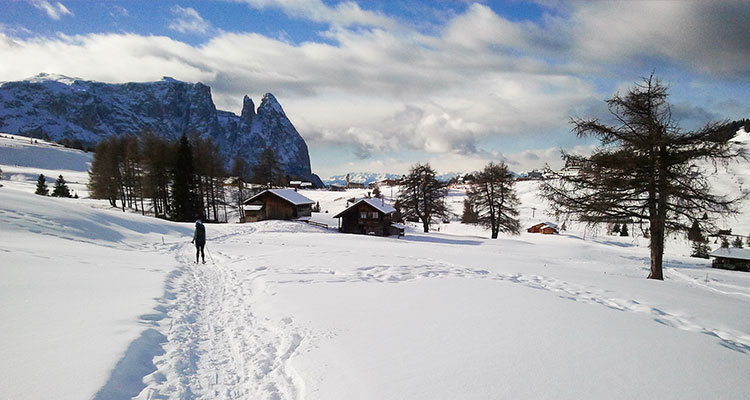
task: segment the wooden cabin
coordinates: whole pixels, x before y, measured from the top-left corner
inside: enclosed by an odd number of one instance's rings
[[[554,234],[559,234],[559,229],[557,225],[550,222],[543,222],[545,223],[540,223],[533,226],[527,229],[528,234],[529,233]]]
[[[750,272],[750,249],[740,248],[726,248],[720,247],[709,254],[709,257],[713,257],[712,266],[714,268],[743,271]]]
[[[366,198],[356,201],[333,218],[339,218],[339,231],[345,233],[369,234],[381,236],[388,236],[393,235],[404,236],[404,226],[393,222],[392,217],[396,209],[379,198]]]
[[[250,198],[244,202],[244,214],[240,222],[253,222],[265,220],[295,220],[309,218],[312,214],[312,208],[314,201],[300,194],[293,189],[268,189]]]

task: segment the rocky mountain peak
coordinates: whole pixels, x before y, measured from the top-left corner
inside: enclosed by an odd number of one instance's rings
[[[255,106],[253,100],[249,96],[245,95],[243,99],[243,107],[241,113],[241,118],[244,120],[252,120],[255,115]]]
[[[204,84],[184,82],[166,76],[161,81],[115,84],[91,81],[51,74],[41,74],[23,81],[0,83],[0,131],[21,134],[54,141],[68,140],[92,146],[105,137],[140,133],[149,130],[165,137],[175,139],[185,132],[196,132],[202,137],[212,139],[228,161],[241,156],[252,166],[257,164],[261,152],[268,147],[274,150],[287,175],[311,181],[319,187],[323,183],[311,172],[308,148],[304,140],[287,117],[277,99],[268,92],[257,109],[250,97],[244,96],[241,115],[215,109],[210,87]]]
[[[263,97],[260,105],[258,109],[259,113],[261,109],[268,110],[272,110],[285,116],[283,109],[273,94],[269,93],[265,93]]]

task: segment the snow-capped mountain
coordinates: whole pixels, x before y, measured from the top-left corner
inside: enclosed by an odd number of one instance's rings
[[[372,183],[386,179],[399,179],[403,176],[399,174],[385,173],[361,172],[348,172],[350,182],[357,183],[362,183],[368,185]],[[323,181],[326,185],[330,185],[334,184],[341,185],[345,185],[347,173],[342,175],[335,175],[329,177]],[[464,174],[455,172],[448,173],[436,176],[437,181],[447,182],[454,178]]]
[[[374,182],[386,179],[399,179],[403,176],[398,174],[384,173],[360,172],[349,172],[349,181],[355,183],[360,183],[368,185]],[[347,173],[342,175],[331,176],[323,181],[327,185],[337,184],[338,185],[345,185]]]
[[[112,84],[42,73],[28,80],[0,83],[0,131],[26,135],[56,141],[67,139],[93,145],[103,138],[114,135],[137,135],[146,130],[171,138],[177,138],[184,133],[198,132],[201,136],[212,138],[226,158],[227,166],[236,155],[245,158],[251,166],[256,164],[259,155],[265,147],[271,147],[275,152],[286,173],[309,180],[322,187],[320,179],[312,173],[307,145],[286,115],[276,98],[268,92],[256,109],[252,100],[245,96],[241,115],[215,109],[210,87],[203,84],[182,82],[168,77],[156,82]]]

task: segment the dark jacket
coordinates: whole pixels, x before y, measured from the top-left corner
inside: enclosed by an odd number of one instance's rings
[[[196,245],[205,245],[206,242],[205,227],[203,224],[196,224],[193,239],[194,240]]]

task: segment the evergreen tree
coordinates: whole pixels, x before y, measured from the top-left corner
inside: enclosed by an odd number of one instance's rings
[[[730,244],[728,238],[725,236],[721,236],[721,248],[729,248]]]
[[[65,197],[70,198],[71,196],[70,191],[62,175],[59,175],[55,183],[51,196],[56,197]]]
[[[620,235],[621,237],[625,237],[629,236],[629,233],[628,229],[627,224],[623,224],[620,231]]]
[[[171,219],[184,222],[193,221],[198,218],[203,218],[200,196],[197,195],[197,183],[193,165],[192,148],[188,140],[187,136],[183,134],[178,144],[175,156],[175,162],[171,173],[172,177],[171,194]]]
[[[372,192],[372,197],[378,198],[382,198],[383,196],[378,186],[375,186],[375,187]]]
[[[559,214],[574,215],[591,224],[604,223],[615,218],[649,222],[651,266],[648,278],[663,280],[662,268],[665,236],[668,231],[687,230],[687,223],[705,212],[709,214],[733,214],[737,212],[739,199],[729,199],[712,193],[708,169],[697,167],[702,160],[727,162],[746,155],[743,149],[726,142],[712,142],[708,139],[719,129],[720,124],[709,124],[697,131],[683,131],[672,117],[671,109],[667,101],[668,89],[651,75],[623,96],[616,95],[606,102],[617,124],[613,126],[607,125],[596,119],[573,119],[574,131],[579,137],[597,137],[603,145],[587,157],[563,153],[566,163],[583,166],[579,174],[562,174],[548,168],[545,175],[556,178],[543,182],[542,195],[551,200],[553,211]]]
[[[737,236],[732,242],[732,247],[739,248],[743,248],[743,241],[741,237]]]
[[[436,172],[431,168],[429,164],[420,164],[418,163],[411,167],[409,174],[403,178],[397,204],[400,206],[399,210],[403,218],[407,220],[417,220],[422,221],[424,232],[429,232],[429,225],[434,219],[443,220],[450,218],[451,214],[445,204],[444,199],[447,194],[447,184],[440,182],[436,179]]]
[[[40,174],[37,181],[36,189],[35,194],[39,195],[46,196],[49,194],[49,190],[47,185],[45,176],[42,174]]]
[[[320,207],[319,200],[312,208],[312,212],[317,212],[319,213],[321,209]]]
[[[694,220],[690,228],[688,229],[687,234],[688,240],[695,242],[704,240],[704,237],[701,230],[698,220]]]
[[[694,257],[708,259],[711,249],[708,244],[708,240],[704,239],[699,241],[692,241],[692,251],[691,256]]]
[[[499,232],[507,232],[513,234],[520,234],[520,225],[517,208],[519,203],[515,190],[515,180],[507,167],[506,163],[495,164],[490,162],[484,169],[476,174],[468,192],[468,198],[477,214],[479,224],[490,229],[492,238],[497,239]]]
[[[612,229],[612,232],[615,233],[619,234],[621,229],[621,228],[619,223],[615,223]]]

